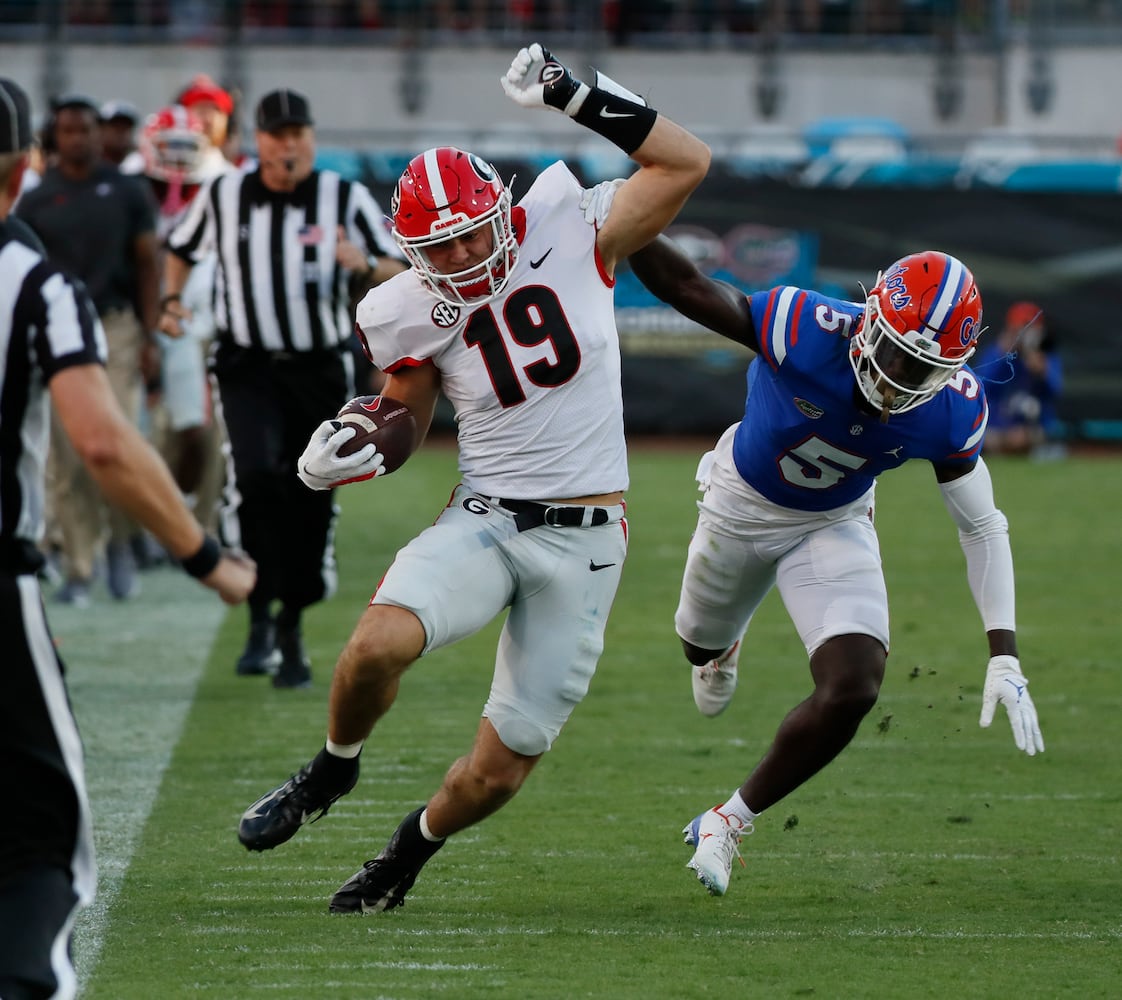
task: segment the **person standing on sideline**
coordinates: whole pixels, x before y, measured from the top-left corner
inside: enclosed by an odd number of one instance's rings
[[[692,670],[693,697],[703,715],[718,715],[734,696],[744,633],[766,594],[776,585],[806,649],[815,690],[784,718],[768,751],[728,800],[693,819],[682,833],[695,851],[688,865],[712,895],[725,894],[741,837],[752,831],[754,820],[826,766],[847,746],[879,695],[889,647],[888,603],[873,515],[876,476],[913,458],[929,461],[965,554],[969,584],[984,626],[988,651],[980,724],[989,727],[998,702],[1007,709],[1016,747],[1031,756],[1045,750],[1036,711],[1020,665],[1015,630],[1014,574],[1006,518],[995,505],[990,474],[980,456],[989,411],[981,382],[968,366],[982,328],[982,300],[971,272],[956,258],[934,250],[907,255],[879,275],[864,303],[843,301],[791,286],[747,295],[705,275],[669,239],[662,237],[629,259],[636,275],[651,292],[690,319],[758,353],[749,366],[745,418],[728,429],[698,468],[704,495],[687,559],[674,623]]]
[[[153,335],[157,316],[158,290],[154,202],[145,184],[101,159],[98,106],[89,98],[72,94],[54,104],[51,126],[57,150],[56,163],[48,168],[40,184],[21,197],[17,213],[40,237],[51,261],[84,283],[96,306],[109,343],[108,373],[119,405],[133,422],[138,423],[143,389],[158,373],[159,358]],[[101,554],[107,518],[109,531],[105,551],[108,587],[114,599],[125,600],[136,592],[135,564],[130,542],[135,527],[117,507],[107,506],[59,425],[53,431],[51,460],[54,480],[53,518],[57,519],[62,542],[66,581],[54,599],[78,606],[87,605],[96,561]]]
[[[1004,324],[996,339],[980,351],[975,367],[985,381],[991,410],[984,446],[985,454],[1039,455],[1047,441],[1058,439],[1060,428],[1056,407],[1062,391],[1062,365],[1055,340],[1048,332],[1042,309],[1033,302],[1021,301],[1013,304],[1007,311]]]
[[[348,297],[348,274],[361,269],[378,283],[406,268],[384,225],[382,211],[366,187],[326,170],[315,170],[313,121],[307,98],[285,88],[264,95],[256,109],[258,168],[248,173],[233,171],[217,176],[193,199],[184,217],[168,234],[159,330],[172,337],[182,336],[188,313],[181,298],[192,268],[217,251],[215,307],[216,344],[211,363],[219,388],[219,404],[232,451],[232,474],[225,489],[238,506],[223,522],[224,538],[235,540],[258,562],[258,584],[249,600],[250,625],[247,642],[235,668],[239,675],[271,674],[276,687],[307,687],[312,679],[300,628],[304,609],[335,592],[335,565],[332,539],[336,509],[330,494],[308,491],[296,477],[296,459],[325,412],[335,413],[354,393],[353,362],[349,347],[353,326]]]
[[[188,572],[231,604],[245,599],[254,583],[254,567],[246,557],[222,553],[215,538],[205,535],[183,503],[168,470],[119,407],[104,370],[105,334],[83,286],[46,260],[36,238],[9,216],[32,145],[29,102],[23,90],[11,80],[0,78],[0,620],[5,643],[0,673],[0,789],[5,801],[19,804],[0,828],[0,995],[6,1000],[52,997],[65,1000],[77,994],[68,941],[76,911],[91,901],[97,884],[80,738],[68,702],[61,664],[47,623],[37,573],[44,559],[37,545],[44,530],[45,473],[51,410],[100,489],[158,537]]]
[[[179,301],[191,318],[182,320],[184,335],[172,338],[158,332],[162,364],[155,433],[160,451],[205,530],[214,530],[217,525],[217,505],[225,472],[222,450],[225,434],[214,412],[206,363],[214,336],[213,301],[216,254],[212,252],[192,269]],[[198,116],[181,105],[170,105],[149,116],[141,132],[140,149],[145,161],[145,174],[159,206],[158,232],[162,242],[209,179],[236,169],[211,146]]]
[[[236,150],[229,149],[235,122],[235,102],[232,94],[220,86],[207,74],[198,74],[179,94],[175,103],[187,108],[197,116],[209,141],[208,149],[205,155],[204,166],[208,173],[219,173],[213,161],[218,158],[238,167],[241,159]]]
[[[137,130],[140,124],[139,110],[130,102],[119,100],[111,100],[102,104],[99,109],[100,138],[103,158],[126,174],[137,174],[143,172],[144,162],[137,148]]]
[[[358,326],[372,361],[389,375],[382,392],[408,406],[417,421],[417,445],[425,436],[441,389],[457,412],[461,481],[437,522],[400,550],[338,659],[330,694],[327,744],[294,778],[260,798],[242,817],[238,838],[251,851],[281,845],[356,785],[362,744],[395,700],[404,672],[418,657],[476,632],[509,608],[497,651],[493,681],[472,748],[452,765],[432,799],[406,816],[381,852],[338,890],[329,904],[332,912],[375,912],[400,906],[422,867],[450,836],[488,817],[512,798],[555,739],[591,683],[627,550],[623,497],[628,484],[618,340],[613,301],[615,266],[666,227],[707,173],[711,153],[703,142],[600,73],[589,87],[536,43],[518,52],[501,82],[507,96],[523,107],[563,112],[622,148],[639,166],[619,190],[612,218],[599,231],[585,220],[581,185],[563,161],[544,169],[517,205],[491,165],[454,146],[433,148],[413,158],[399,180],[392,203],[395,236],[413,268],[367,294],[358,311]],[[347,458],[338,453],[354,430],[327,420],[315,431],[299,463],[301,479],[318,491],[379,474],[384,458],[369,444]]]

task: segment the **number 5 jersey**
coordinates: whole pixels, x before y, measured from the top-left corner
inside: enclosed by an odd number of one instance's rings
[[[861,405],[849,359],[850,333],[862,316],[863,305],[784,285],[748,297],[761,351],[749,367],[745,415],[734,436],[733,458],[740,476],[771,502],[797,510],[822,511],[841,507],[862,496],[880,473],[917,457],[941,465],[974,462],[980,454],[988,413],[980,378],[966,366],[933,399],[911,410],[891,415],[886,423]]]

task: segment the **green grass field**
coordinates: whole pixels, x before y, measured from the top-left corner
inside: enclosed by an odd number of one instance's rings
[[[771,596],[752,627],[736,701],[718,720],[698,716],[671,620],[693,519],[695,450],[633,447],[630,499],[631,551],[593,690],[519,796],[495,817],[453,839],[426,869],[403,908],[374,918],[329,917],[327,899],[381,845],[403,814],[429,797],[447,767],[470,743],[488,687],[497,626],[416,664],[396,705],[365,748],[361,783],[331,814],[276,851],[251,856],[236,841],[237,818],[251,801],[294,771],[323,744],[330,664],[395,550],[434,517],[456,479],[451,451],[428,449],[390,479],[341,491],[341,594],[310,613],[305,630],[318,681],[310,692],[281,692],[231,670],[244,634],[243,611],[228,614],[207,657],[212,603],[184,578],[156,575],[135,608],[98,604],[93,638],[85,617],[51,614],[70,665],[73,697],[86,738],[109,901],[80,924],[79,961],[91,999],[163,998],[698,998],[702,997],[989,998],[1116,997],[1122,966],[1122,842],[1118,584],[1122,537],[1115,522],[1122,464],[1092,457],[1049,464],[991,461],[1000,504],[1012,522],[1022,652],[1048,749],[1034,760],[1016,752],[1003,710],[989,731],[976,725],[987,653],[955,535],[928,466],[918,462],[882,479],[877,513],[892,605],[893,648],[882,696],[852,745],[834,764],[759,821],[726,897],[710,898],[685,868],[682,824],[738,787],[788,709],[810,691],[804,653],[777,597]],[[146,727],[160,727],[174,746],[169,758],[146,744]],[[143,609],[170,606],[177,621],[143,626]],[[99,658],[117,662],[128,683],[85,665]],[[133,793],[153,800],[146,824],[129,801]],[[191,702],[192,653],[206,662]]]

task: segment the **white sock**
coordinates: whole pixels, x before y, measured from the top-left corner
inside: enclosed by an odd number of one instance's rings
[[[430,842],[436,843],[441,842],[444,838],[438,837],[434,835],[429,827],[427,819],[427,806],[419,818],[419,827],[423,837]]]
[[[738,789],[719,809],[722,814],[736,816],[744,827],[752,824],[759,814],[754,812],[746,805],[741,797]]]
[[[327,738],[325,745],[327,752],[333,756],[345,759],[353,759],[358,757],[364,744],[364,741],[350,744],[338,744]]]

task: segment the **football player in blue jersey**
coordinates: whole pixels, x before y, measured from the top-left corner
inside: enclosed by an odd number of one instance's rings
[[[740,641],[769,589],[776,585],[809,655],[815,691],[784,718],[768,751],[729,800],[693,819],[682,833],[695,852],[688,865],[712,895],[725,894],[741,836],[752,831],[754,820],[826,766],[848,744],[877,699],[889,646],[888,601],[873,518],[875,478],[913,458],[929,460],[966,557],[969,584],[988,637],[989,657],[979,724],[989,727],[998,702],[1007,710],[1017,748],[1032,756],[1044,748],[1036,712],[1018,658],[1015,630],[1014,574],[1006,518],[995,505],[991,480],[980,452],[988,418],[982,382],[967,366],[981,331],[982,303],[973,275],[958,259],[930,250],[901,258],[880,275],[863,303],[844,301],[790,286],[749,295],[705,275],[665,236],[629,258],[637,276],[650,291],[684,315],[757,353],[748,370],[748,393],[743,420],[728,429],[697,470],[704,496],[687,560],[674,624],[692,668],[694,699],[704,715],[715,716],[728,705],[736,687]]]

